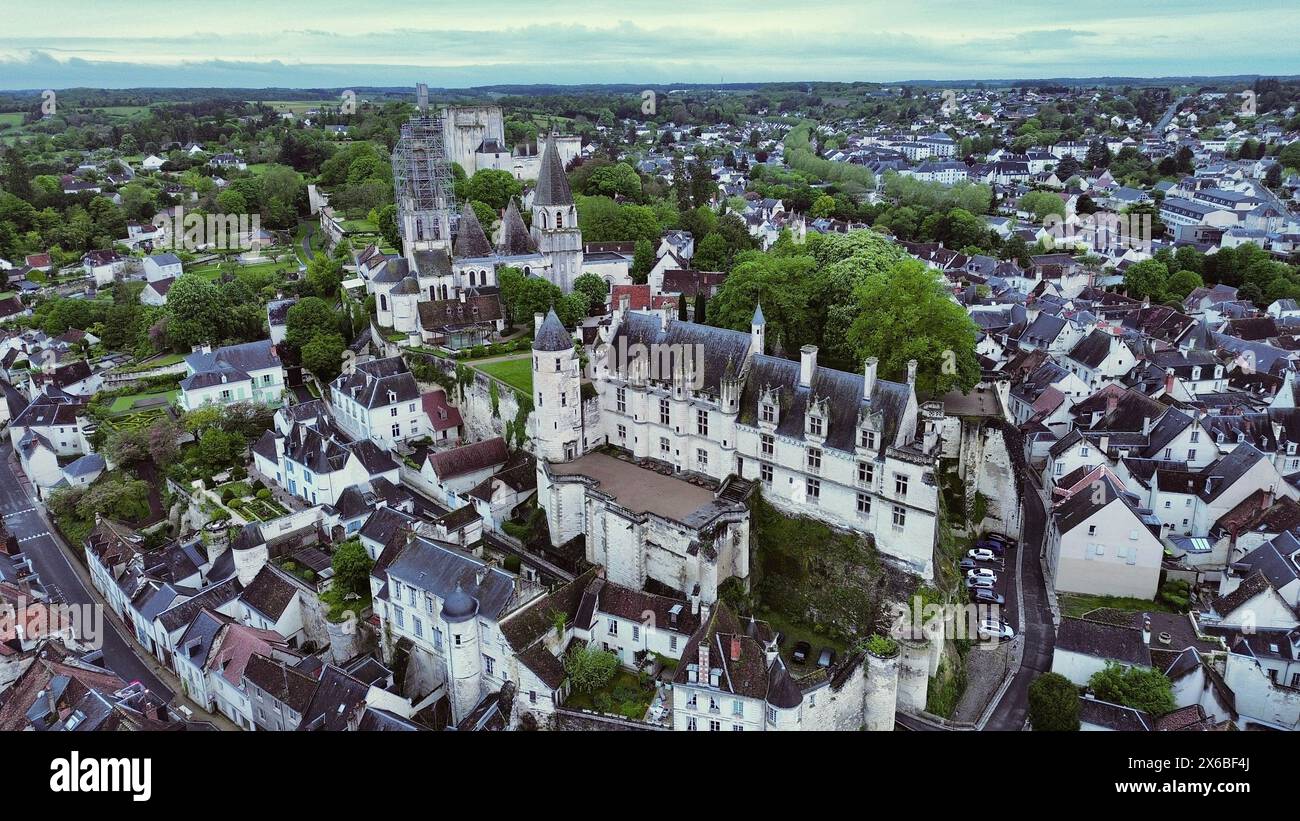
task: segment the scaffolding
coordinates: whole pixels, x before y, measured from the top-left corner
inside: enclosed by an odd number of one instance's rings
[[[442,117],[428,115],[426,106],[401,127],[399,139],[393,151],[392,161],[399,230],[406,250],[442,245],[450,246],[454,218],[456,214],[453,176],[444,149]]]

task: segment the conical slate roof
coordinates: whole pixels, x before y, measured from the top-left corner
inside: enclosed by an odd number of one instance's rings
[[[524,222],[514,201],[512,199],[503,218],[500,246],[501,253],[507,256],[538,254],[537,248]]]
[[[463,590],[462,586],[458,583],[456,589],[444,601],[441,613],[443,620],[450,624],[463,622],[473,618],[478,613],[478,602],[471,596]]]
[[[473,208],[466,204],[463,210],[454,247],[454,257],[462,259],[488,257],[493,255],[493,249]]]
[[[568,179],[558,153],[553,134],[548,136],[542,158],[534,201],[535,205],[549,206],[564,205],[573,205],[574,201]]]
[[[552,307],[536,334],[533,345],[534,350],[551,352],[569,350],[573,348],[573,336],[565,329]]]

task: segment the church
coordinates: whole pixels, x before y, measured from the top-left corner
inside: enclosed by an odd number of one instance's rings
[[[928,581],[933,578],[939,503],[937,478],[942,405],[917,403],[913,362],[906,383],[880,379],[875,359],[867,359],[861,372],[850,373],[819,366],[815,346],[804,346],[797,361],[765,353],[766,322],[759,306],[748,333],[679,321],[666,310],[631,311],[624,298],[590,353],[589,374],[581,373],[574,340],[553,312],[539,321],[533,351],[534,427],[539,495],[555,546],[584,535],[588,560],[608,567],[612,582],[655,591],[660,586],[710,602],[718,586],[732,576],[748,579],[748,498],[760,488],[764,499],[785,513],[812,517],[840,529],[872,534],[879,551]]]

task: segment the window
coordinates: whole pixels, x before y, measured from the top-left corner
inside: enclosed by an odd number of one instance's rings
[[[1196,457],[1196,453],[1197,453],[1196,449],[1189,449],[1187,456],[1187,459],[1189,462],[1194,460]]]
[[[612,618],[607,620],[607,633],[611,636],[618,636],[618,621]]]
[[[434,613],[434,600],[431,594],[425,593],[425,612],[431,615]]]
[[[395,438],[400,436],[400,423],[394,423],[392,426],[392,434]]]
[[[766,718],[768,723],[774,725],[777,723],[777,711],[775,707],[769,705],[767,708],[767,714]]]
[[[869,515],[871,510],[871,503],[870,496],[866,493],[860,491],[857,495],[857,510],[860,515]]]
[[[493,657],[483,654],[484,668],[487,675],[492,676],[494,673],[494,667],[495,661]]]
[[[393,613],[394,621],[398,627],[404,629],[404,613],[400,607],[394,606],[393,608]]]
[[[1199,440],[1199,430],[1193,430],[1190,435],[1190,443],[1197,443]]]
[[[864,461],[859,461],[857,468],[857,480],[860,485],[869,486],[873,484],[874,474],[874,467],[871,463]]]
[[[390,409],[390,416],[395,417],[398,415],[398,410],[395,406]]]
[[[720,712],[720,705],[717,699],[711,696],[710,696],[709,700],[709,704],[708,711],[711,713],[716,714]]]
[[[675,651],[678,649],[678,636],[670,636],[669,646],[670,644],[670,650]]]
[[[820,470],[822,457],[822,451],[817,448],[808,448],[807,453],[807,469],[812,472],[816,472]]]
[[[688,698],[686,704],[688,708],[693,709],[697,708],[697,693],[692,692]]]
[[[764,462],[758,466],[758,478],[763,480],[763,484],[768,485],[772,484],[772,466],[765,462]]]
[[[907,475],[897,474],[895,476],[895,492],[897,496],[901,498],[906,497],[908,489],[908,479]]]
[[[709,413],[705,410],[697,410],[697,434],[703,436],[708,436],[709,430]]]
[[[760,408],[760,421],[768,423],[775,423],[775,406],[765,403],[763,403]]]
[[[1094,525],[1089,525],[1088,530],[1088,536],[1095,536],[1097,527],[1094,523]]]
[[[417,617],[412,616],[412,626],[414,634],[418,637],[423,638],[423,622]]]
[[[809,416],[808,423],[809,423],[809,427],[808,431],[809,435],[820,437],[823,435],[823,420],[817,416]]]
[[[660,439],[660,447],[661,455],[666,459],[670,453],[670,443],[668,438],[662,437]]]
[[[732,708],[732,715],[738,717],[743,717],[743,701],[734,698]]]
[[[712,732],[717,732],[722,730],[721,722],[717,720],[709,720],[709,730]]]
[[[631,629],[632,631],[632,641],[640,641],[640,626],[634,624]]]
[[[620,387],[616,389],[616,410],[620,413],[626,413],[626,392],[625,388]]]
[[[660,424],[665,425],[670,425],[670,405],[668,399],[661,399],[659,405]]]
[[[687,719],[687,731],[696,731],[698,728],[696,718],[693,716],[689,716]]]
[[[733,723],[732,730],[736,732],[740,732],[744,730],[743,725],[737,723]]]
[[[706,450],[702,449],[697,449],[697,462],[700,467],[707,468],[708,462],[708,454]]]
[[[769,434],[761,434],[760,437],[761,451],[761,455],[765,457],[772,457],[774,453],[774,437]]]
[[[432,633],[432,637],[434,648],[439,651],[442,651],[443,647],[443,634],[439,628],[433,628]]]
[[[806,482],[807,501],[814,504],[818,502],[820,495],[820,480],[808,478]]]
[[[892,516],[893,526],[897,529],[902,529],[905,527],[906,515],[906,509],[900,506],[894,506]]]
[[[1085,458],[1090,455],[1090,449],[1087,447],[1081,447],[1079,453],[1080,457]]]
[[[625,425],[619,424],[617,427],[617,435],[620,440],[625,440],[627,432]]]
[[[860,437],[860,446],[867,449],[876,449],[876,436],[875,432],[867,430],[862,430]]]

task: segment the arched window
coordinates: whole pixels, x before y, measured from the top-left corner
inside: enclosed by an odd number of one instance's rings
[[[546,212],[542,210],[539,214],[541,221],[541,228],[544,229],[547,227],[546,222]]]
[[[557,210],[556,215],[556,228],[564,228],[564,223],[563,212]]]

